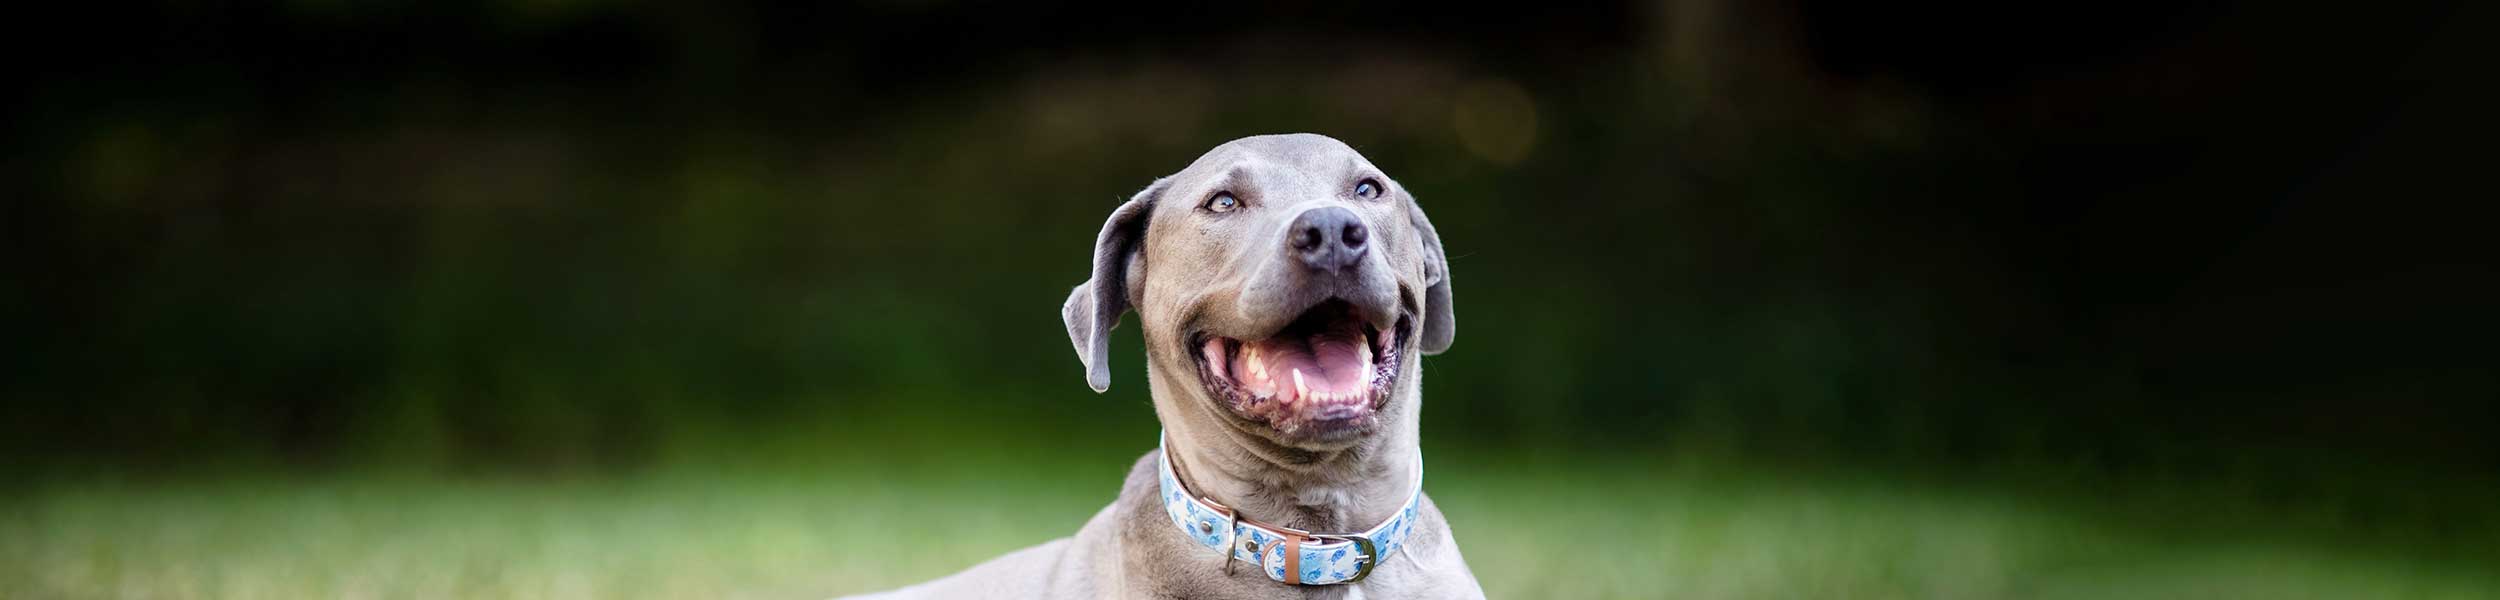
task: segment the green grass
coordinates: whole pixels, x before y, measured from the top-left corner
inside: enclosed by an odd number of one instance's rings
[[[1126,462],[1115,453],[1084,451],[1039,460],[1010,453],[942,457],[862,454],[820,465],[684,462],[625,475],[531,478],[416,473],[47,478],[0,489],[0,594],[12,598],[815,598],[927,580],[1012,549],[1070,533],[1110,498]],[[1428,488],[1455,524],[1459,540],[1482,583],[1494,598],[2500,598],[2492,538],[2471,532],[2402,532],[2218,493],[2093,490],[1829,471],[1772,472],[1660,462],[1481,461],[1457,456],[1437,459]]]

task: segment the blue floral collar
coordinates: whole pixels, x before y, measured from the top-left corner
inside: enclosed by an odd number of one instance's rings
[[[1418,455],[1415,478],[1403,507],[1385,522],[1358,534],[1315,533],[1241,518],[1237,512],[1189,490],[1179,476],[1167,446],[1159,439],[1158,455],[1161,495],[1168,516],[1183,533],[1201,546],[1228,554],[1227,572],[1234,559],[1259,565],[1272,580],[1295,585],[1326,585],[1352,583],[1366,578],[1376,566],[1403,545],[1415,521],[1421,498],[1422,464]]]

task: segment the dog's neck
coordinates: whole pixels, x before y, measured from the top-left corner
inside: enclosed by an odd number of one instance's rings
[[[1192,489],[1253,519],[1311,531],[1338,532],[1365,529],[1386,520],[1403,508],[1420,465],[1413,393],[1411,388],[1380,416],[1388,420],[1380,430],[1342,450],[1314,451],[1292,448],[1236,428],[1200,408],[1213,408],[1195,396],[1176,402],[1158,402],[1158,412],[1193,413],[1160,415],[1172,440],[1168,445]]]

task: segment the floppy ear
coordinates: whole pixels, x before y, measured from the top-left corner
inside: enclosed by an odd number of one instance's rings
[[[1426,255],[1425,274],[1429,286],[1425,294],[1421,328],[1420,349],[1424,355],[1435,355],[1445,351],[1454,343],[1455,325],[1448,260],[1442,243],[1434,227],[1411,195],[1407,204],[1410,219],[1422,240]]]
[[[1113,211],[1100,232],[1092,253],[1090,279],[1074,288],[1062,307],[1063,320],[1075,350],[1086,369],[1086,379],[1090,388],[1099,393],[1106,391],[1110,383],[1108,338],[1110,331],[1130,308],[1129,272],[1140,259],[1147,217],[1168,179],[1159,179]]]

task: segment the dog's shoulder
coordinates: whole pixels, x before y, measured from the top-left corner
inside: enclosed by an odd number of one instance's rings
[[[1163,450],[1159,447],[1143,453],[1132,465],[1124,480],[1122,491],[1123,499],[1133,493],[1143,493],[1146,497],[1151,498],[1159,493],[1160,482],[1158,472]]]
[[[1384,568],[1375,574],[1373,580],[1381,592],[1377,597],[1480,599],[1486,597],[1461,552],[1447,518],[1427,492],[1421,500],[1414,531],[1390,563],[1406,568]]]
[[[1126,542],[1138,543],[1157,538],[1152,534],[1159,533],[1147,525],[1164,524],[1169,517],[1164,516],[1158,472],[1162,449],[1158,448],[1144,453],[1133,465],[1125,477],[1121,490],[1111,509],[1121,538]]]

